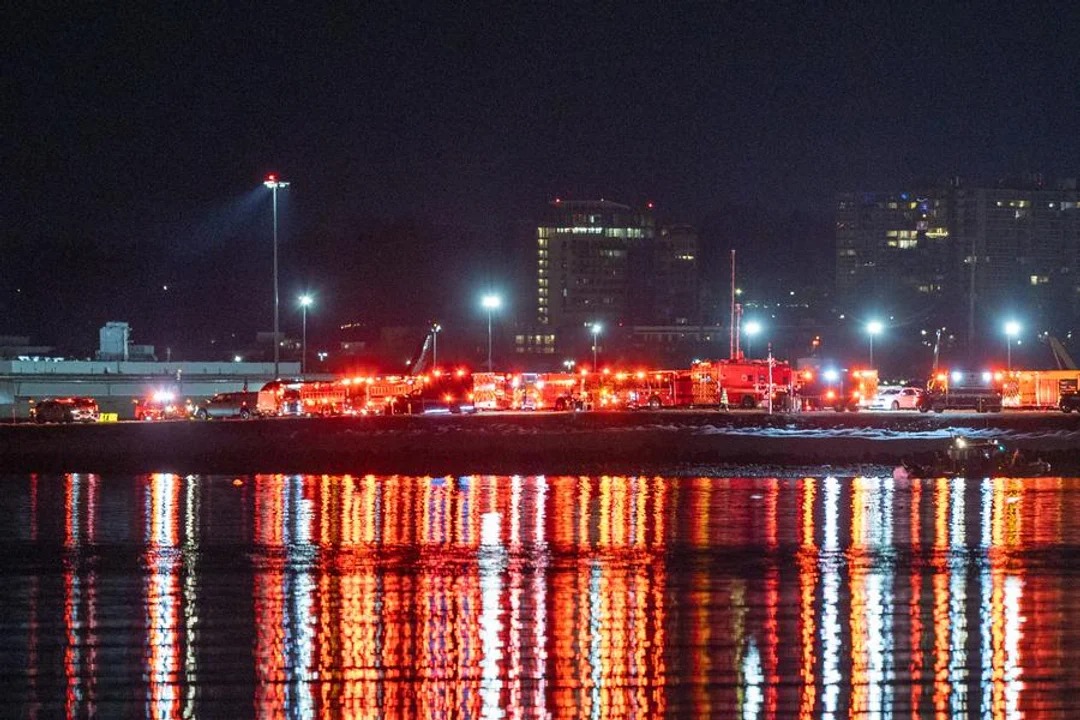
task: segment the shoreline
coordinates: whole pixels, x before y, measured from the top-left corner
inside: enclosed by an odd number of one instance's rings
[[[1080,417],[1043,413],[901,415],[812,413],[788,415],[664,411],[656,412],[403,417],[278,419],[243,421],[127,423],[86,425],[0,425],[0,472],[175,472],[185,474],[319,473],[332,474],[643,474],[679,472],[680,468],[733,468],[894,467],[902,461],[927,465],[944,449],[954,433],[1001,437],[1008,447],[1050,461],[1053,473],[1080,474]]]

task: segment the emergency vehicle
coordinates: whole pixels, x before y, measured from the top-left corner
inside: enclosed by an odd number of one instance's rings
[[[175,398],[175,394],[169,391],[156,391],[148,397],[133,400],[135,406],[134,411],[135,419],[141,421],[148,421],[187,418],[190,413],[190,404],[186,405],[178,402]]]
[[[415,388],[416,380],[409,376],[358,376],[341,380],[345,396],[346,414],[369,415],[391,414],[395,399],[408,394]]]
[[[771,396],[774,408],[786,407],[792,390],[794,377],[790,365],[786,362],[773,359],[697,361],[691,365],[690,374],[695,405],[721,405],[726,395],[727,406],[751,409],[766,403]]]
[[[977,372],[968,372],[956,369],[939,371],[929,379],[926,391],[920,399],[918,409],[924,413],[931,410],[940,413],[947,409],[973,409],[979,412],[1000,412],[1002,408],[1002,393],[1004,373],[987,371]]]
[[[453,372],[444,372],[437,369],[423,375],[409,377],[408,391],[391,398],[386,409],[391,414],[455,414],[476,412],[471,376],[464,368]]]
[[[833,410],[837,412],[851,411],[856,412],[869,406],[877,394],[878,386],[878,374],[876,370],[859,368],[849,369],[825,368],[804,369],[798,375],[798,385],[796,391],[798,403],[803,410]]]
[[[564,411],[574,409],[583,409],[586,375],[570,373],[521,373],[511,378],[512,396],[512,408],[523,410],[553,410]]]
[[[1080,381],[1080,371],[1074,370],[1015,370],[1005,373],[1002,390],[1002,406],[1010,408],[1041,409],[1059,409],[1062,395],[1076,392],[1076,388]]]
[[[347,406],[347,396],[345,386],[340,382],[300,381],[278,381],[267,382],[258,392],[256,408],[258,416],[328,416],[345,414]]]
[[[505,410],[513,408],[514,396],[513,376],[505,373],[472,373],[472,389],[474,406],[480,410]]]

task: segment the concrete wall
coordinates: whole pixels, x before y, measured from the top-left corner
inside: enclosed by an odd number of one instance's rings
[[[98,375],[110,374],[131,375],[154,375],[175,376],[178,369],[183,376],[196,375],[208,375],[234,377],[250,376],[273,377],[273,363],[223,362],[150,362],[128,361],[40,361],[6,360],[0,362],[0,377],[11,375]],[[299,376],[300,367],[298,362],[281,362],[279,366],[281,377]]]
[[[121,418],[134,418],[134,398],[147,396],[158,390],[171,390],[182,398],[198,400],[216,393],[258,389],[273,378],[273,363],[261,363],[78,361],[43,362],[17,361],[0,361],[0,420],[29,418],[30,401],[49,397],[84,396],[96,398],[103,412],[117,412]],[[292,362],[279,364],[282,378],[299,376],[299,363]]]

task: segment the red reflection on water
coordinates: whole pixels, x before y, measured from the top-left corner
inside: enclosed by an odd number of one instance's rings
[[[148,693],[146,715],[153,718],[178,718],[183,715],[182,680],[182,654],[181,639],[184,628],[181,612],[182,599],[180,588],[180,520],[182,479],[170,474],[152,474],[149,479],[146,490],[145,563],[147,570],[145,589]]]
[[[229,621],[229,639],[250,631],[255,666],[235,671],[254,680],[250,710],[265,716],[463,717],[502,713],[509,717],[699,715],[809,718],[871,715],[1002,718],[1052,715],[1071,702],[1075,683],[1061,671],[1077,662],[1080,630],[1065,550],[1080,542],[1080,483],[1074,480],[950,479],[896,483],[888,478],[770,478],[257,476],[234,495],[250,498],[207,524],[240,523],[252,541],[228,561],[252,571],[253,599],[214,596],[215,608],[254,607],[198,631],[200,482],[170,475],[148,476],[132,508],[93,475],[63,477],[63,529],[37,506],[58,507],[60,495],[34,478],[24,488],[31,516],[20,531],[63,547],[63,603],[27,583],[27,697],[63,698],[62,712],[79,717],[100,711],[102,676],[117,687],[97,648],[131,641],[130,627],[144,627],[142,675],[147,692],[137,713],[160,718],[212,714],[196,663],[203,641],[212,653]],[[94,569],[120,528],[129,527],[141,547],[143,607],[125,607],[103,592]],[[63,686],[42,684],[42,668],[56,667],[63,648]]]

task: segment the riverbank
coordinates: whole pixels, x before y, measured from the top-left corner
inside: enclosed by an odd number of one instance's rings
[[[893,466],[902,461],[928,465],[954,435],[1001,439],[1009,448],[1050,461],[1056,474],[1080,472],[1080,416],[1042,413],[968,414],[833,414],[766,415],[759,413],[645,412],[637,413],[603,413],[301,419],[37,426],[0,425],[0,471],[9,472],[347,473],[458,474],[644,473],[679,468],[758,466],[785,468],[836,466],[847,468]]]

